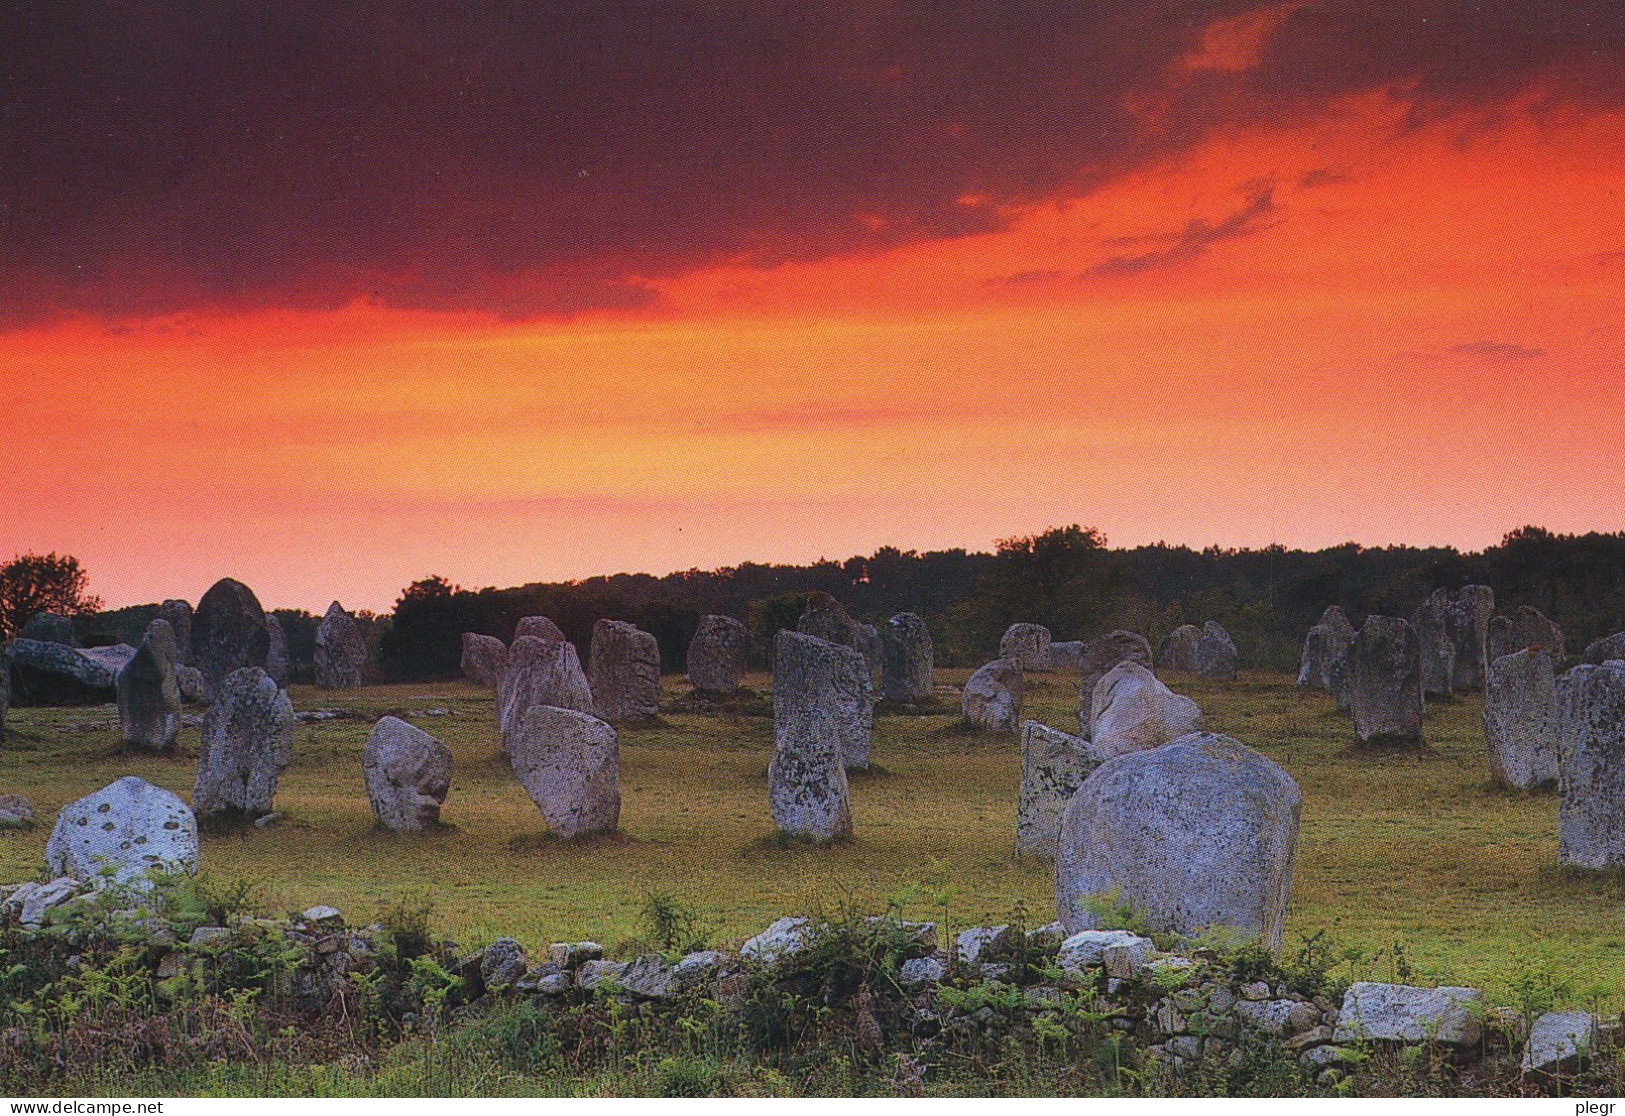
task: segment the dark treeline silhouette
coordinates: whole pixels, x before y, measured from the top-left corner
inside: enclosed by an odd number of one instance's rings
[[[1501,612],[1530,603],[1564,627],[1572,655],[1590,640],[1625,628],[1625,533],[1562,536],[1534,527],[1521,528],[1483,552],[1401,546],[1368,548],[1352,543],[1320,550],[1192,548],[1162,544],[1112,550],[1097,530],[1072,526],[998,543],[996,552],[880,550],[870,556],[798,566],[755,564],[666,575],[620,574],[571,582],[466,590],[433,576],[405,590],[378,642],[382,674],[400,681],[454,676],[458,671],[461,633],[471,630],[509,640],[520,617],[546,614],[585,653],[597,618],[627,620],[657,636],[666,670],[684,669],[687,644],[702,614],[729,614],[750,623],[758,666],[779,627],[793,625],[809,593],[824,592],[843,602],[855,617],[877,623],[902,610],[925,617],[942,665],[973,665],[995,654],[1004,627],[1018,619],[1047,625],[1058,639],[1086,638],[1118,626],[1142,632],[1155,642],[1179,624],[1217,620],[1230,631],[1248,668],[1295,670],[1304,633],[1328,604],[1340,603],[1357,625],[1369,613],[1406,616],[1433,589],[1481,582],[1494,588]]]

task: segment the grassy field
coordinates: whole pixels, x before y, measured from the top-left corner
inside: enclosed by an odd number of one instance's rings
[[[251,880],[268,907],[285,910],[325,901],[364,921],[389,902],[432,899],[437,927],[465,944],[511,933],[530,946],[592,936],[611,944],[636,932],[639,911],[650,891],[674,894],[706,917],[717,941],[742,938],[778,915],[839,904],[901,902],[907,913],[960,925],[1008,919],[1019,907],[1035,925],[1053,916],[1049,865],[1013,851],[1019,756],[1015,739],[963,733],[952,715],[878,718],[873,758],[882,770],[853,780],[856,841],[834,848],[779,848],[772,842],[764,776],[771,745],[770,720],[667,713],[661,726],[622,732],[623,837],[578,845],[540,842],[540,816],[497,754],[491,693],[461,683],[373,687],[343,695],[295,687],[296,707],[351,710],[357,717],[301,724],[277,800],[283,823],[204,841],[203,869],[218,881]],[[1429,753],[1412,757],[1350,755],[1351,726],[1324,695],[1301,695],[1284,675],[1249,674],[1227,685],[1173,674],[1166,680],[1201,703],[1211,725],[1271,755],[1299,781],[1306,800],[1287,940],[1314,933],[1363,953],[1353,970],[1370,979],[1451,979],[1510,996],[1520,980],[1557,977],[1574,1004],[1625,1008],[1625,887],[1619,878],[1574,877],[1556,868],[1556,797],[1500,792],[1488,781],[1476,697],[1429,709]],[[190,796],[198,729],[183,729],[181,757],[121,756],[112,708],[15,709],[0,762],[0,791],[26,793],[43,823],[31,831],[0,833],[0,881],[37,873],[51,818],[62,804],[131,772]],[[360,774],[360,750],[373,718],[388,711],[407,716],[449,744],[458,764],[443,818],[456,829],[422,837],[375,833]],[[1066,730],[1075,727],[1075,677],[1032,676],[1027,714]],[[939,681],[962,681],[964,672],[941,671]],[[439,706],[450,715],[409,716]]]

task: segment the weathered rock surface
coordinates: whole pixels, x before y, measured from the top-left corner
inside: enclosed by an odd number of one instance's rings
[[[194,664],[201,672],[211,694],[229,674],[246,667],[266,667],[269,655],[270,639],[264,612],[257,598],[247,586],[231,578],[223,578],[209,589],[200,601],[192,620],[192,648]]]
[[[514,636],[515,640],[526,637],[555,640],[565,640],[564,632],[547,616],[530,616],[522,618],[517,622]]]
[[[854,620],[852,631],[852,646],[863,658],[870,677],[871,691],[875,690],[880,686],[884,663],[884,651],[883,638],[875,625]]]
[[[1020,622],[1009,625],[1000,640],[999,658],[1013,661],[1024,671],[1046,671],[1050,670],[1049,649],[1052,642],[1051,631],[1046,627],[1035,623]]]
[[[1055,867],[1058,915],[1069,932],[1101,928],[1094,906],[1104,895],[1143,914],[1153,929],[1193,936],[1212,926],[1257,941],[1271,949],[1279,947],[1292,876],[1302,796],[1293,779],[1273,761],[1226,736],[1202,732],[1149,751],[1130,752],[1105,761],[1080,787],[1066,811]]]
[[[1462,987],[1427,988],[1362,981],[1349,986],[1343,999],[1333,1037],[1335,1042],[1384,1041],[1411,1043],[1431,1042],[1446,1046],[1471,1047],[1479,1043],[1482,1033],[1479,993],[1474,989]]]
[[[77,648],[80,644],[76,634],[72,620],[68,617],[48,612],[39,612],[30,617],[19,634],[20,638],[58,644],[69,647]]]
[[[1334,604],[1326,609],[1307,637],[1300,666],[1299,685],[1318,685],[1333,695],[1339,710],[1348,710],[1352,704],[1351,677],[1347,661],[1356,633],[1342,609]]]
[[[1448,590],[1439,587],[1413,613],[1411,621],[1417,636],[1420,658],[1421,680],[1424,697],[1452,698],[1456,647],[1452,638],[1449,618],[1452,602]]]
[[[178,691],[183,701],[189,703],[201,703],[208,700],[207,686],[202,674],[196,667],[188,665],[176,666],[176,678]]]
[[[1193,672],[1197,670],[1198,654],[1197,649],[1203,635],[1203,629],[1192,624],[1184,624],[1172,630],[1163,640],[1156,653],[1156,661],[1166,670]]]
[[[1570,670],[1560,680],[1557,691],[1560,745],[1559,861],[1565,865],[1598,870],[1625,867],[1625,664],[1611,663],[1600,665],[1581,665]]]
[[[193,665],[192,637],[193,610],[190,603],[181,599],[167,599],[158,607],[157,618],[163,620],[171,627],[176,643],[176,657],[177,665]]]
[[[962,689],[961,697],[962,717],[967,724],[979,730],[993,732],[1014,732],[1018,730],[1024,691],[1024,677],[1020,667],[1011,660],[999,659],[985,664],[972,673]]]
[[[1155,668],[1149,640],[1139,634],[1120,630],[1114,631],[1087,641],[1080,662],[1079,708],[1081,713],[1090,707],[1095,689],[1101,678],[1122,662],[1129,661],[1138,663],[1149,670]]]
[[[915,703],[931,698],[934,675],[934,646],[924,620],[914,612],[896,614],[887,621],[882,632],[883,650],[882,695],[888,701]]]
[[[1573,1069],[1588,1056],[1598,1043],[1599,1027],[1597,1018],[1592,1013],[1576,1011],[1554,1011],[1542,1014],[1532,1025],[1521,1060],[1521,1067],[1525,1073],[1556,1073]]]
[[[1402,618],[1370,615],[1357,636],[1348,656],[1352,687],[1352,706],[1357,742],[1370,746],[1416,746],[1422,742],[1423,704],[1420,649],[1414,627]]]
[[[363,686],[367,659],[367,649],[365,637],[354,616],[334,600],[316,630],[314,662],[317,685],[325,689],[357,689]]]
[[[280,686],[287,686],[291,672],[291,661],[284,627],[275,613],[267,612],[265,619],[268,643],[265,669],[267,674]]]
[[[1584,663],[1596,665],[1615,660],[1625,660],[1625,631],[1593,641],[1586,647],[1583,657]]]
[[[511,743],[527,713],[534,708],[549,706],[591,713],[593,708],[593,694],[574,647],[569,641],[523,636],[516,639],[508,650],[506,667],[498,685],[497,704],[498,723],[503,752],[511,755]]]
[[[1231,680],[1235,678],[1239,663],[1239,653],[1229,633],[1215,621],[1210,620],[1205,622],[1195,650],[1195,672],[1203,676]]]
[[[275,791],[282,771],[291,760],[295,720],[292,702],[261,667],[245,667],[228,675],[216,688],[213,704],[203,716],[197,776],[192,799],[193,810],[200,816],[257,818],[272,812]]]
[[[589,682],[596,717],[614,724],[637,724],[650,722],[658,716],[660,689],[660,655],[656,638],[629,623],[601,618],[595,623],[589,654]]]
[[[1025,721],[1021,727],[1022,753],[1022,776],[1018,799],[1017,824],[1017,850],[1053,858],[1055,854],[1067,805],[1082,782],[1099,766],[1101,759],[1093,752],[1087,739],[1058,731],[1035,721]]]
[[[9,644],[13,700],[18,704],[66,705],[75,704],[97,704],[114,700],[117,674],[134,655],[136,649],[124,644],[94,648],[77,648],[58,643],[19,638]]]
[[[1488,663],[1488,625],[1495,612],[1494,594],[1490,586],[1468,585],[1458,591],[1447,615],[1447,625],[1456,650],[1452,688],[1458,694],[1481,690]]]
[[[614,831],[618,826],[621,798],[618,786],[618,739],[614,727],[586,712],[541,704],[528,710],[518,724],[510,749],[510,760],[516,776],[539,809],[550,832],[564,839]]]
[[[448,748],[429,733],[395,717],[386,715],[376,723],[363,749],[363,774],[369,800],[379,826],[395,831],[422,831],[438,824],[440,811],[449,789],[454,757]]]
[[[798,621],[797,630],[800,634],[810,635],[830,643],[855,648],[852,619],[840,602],[824,593],[814,593],[810,597]]]
[[[1049,648],[1050,669],[1056,671],[1061,671],[1078,669],[1086,646],[1083,641],[1052,641]]]
[[[464,632],[462,636],[461,673],[465,679],[476,684],[494,688],[498,686],[505,667],[508,652],[501,640],[484,634]]]
[[[1486,699],[1482,720],[1492,776],[1505,787],[1528,790],[1555,783],[1558,777],[1559,743],[1555,669],[1550,651],[1531,648],[1502,656],[1492,661],[1486,681]]]
[[[119,673],[116,682],[116,701],[124,745],[146,752],[167,753],[173,750],[180,723],[179,711],[181,700],[174,661],[174,643],[168,624],[155,619],[152,626],[136,653]]]
[[[769,768],[769,801],[776,828],[786,834],[816,841],[841,840],[852,834],[846,768],[859,750],[866,765],[870,710],[866,668],[859,653],[813,636],[782,631],[776,637],[773,674],[775,749]]]
[[[1101,678],[1092,697],[1089,721],[1089,735],[1095,754],[1104,759],[1127,752],[1159,747],[1200,729],[1203,722],[1201,711],[1194,701],[1169,689],[1148,669],[1133,661],[1125,661]]]
[[[702,693],[717,695],[732,695],[739,690],[748,667],[749,635],[746,625],[734,617],[710,614],[701,618],[687,651],[687,675],[691,688]]]
[[[199,845],[193,813],[179,797],[136,776],[126,776],[91,794],[67,804],[58,814],[44,854],[51,871],[100,887],[117,884],[140,892],[152,889],[154,873],[171,874],[196,872]]]
[[[1505,655],[1531,648],[1546,650],[1551,654],[1555,668],[1561,668],[1566,657],[1565,638],[1561,628],[1533,606],[1521,605],[1508,616],[1495,616],[1490,623],[1487,655],[1490,661]]]

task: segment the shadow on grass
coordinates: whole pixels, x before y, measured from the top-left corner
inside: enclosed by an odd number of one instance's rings
[[[604,848],[636,844],[641,842],[621,831],[617,830],[612,832],[590,834],[572,837],[564,837],[548,832],[516,834],[505,843],[507,851],[518,852]]]

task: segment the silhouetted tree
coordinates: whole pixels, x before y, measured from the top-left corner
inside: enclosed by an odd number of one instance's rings
[[[15,557],[0,568],[0,637],[14,638],[30,618],[38,612],[50,612],[69,617],[94,612],[101,608],[102,600],[88,593],[88,576],[75,556],[52,554],[45,555],[28,554]]]

